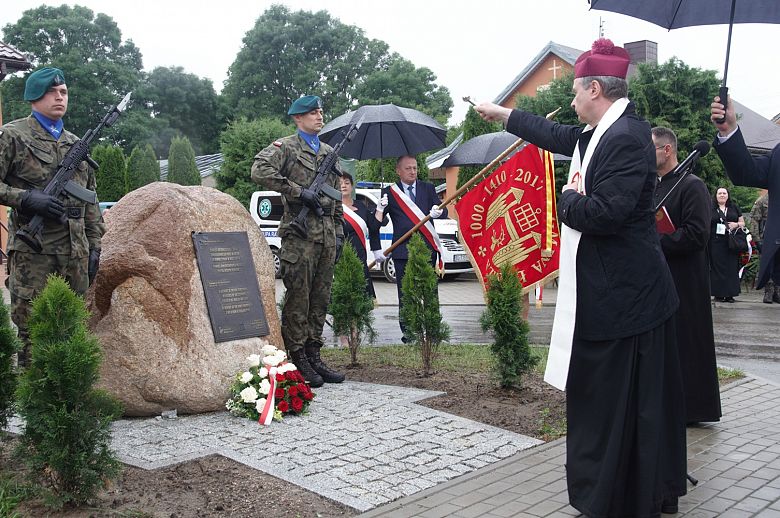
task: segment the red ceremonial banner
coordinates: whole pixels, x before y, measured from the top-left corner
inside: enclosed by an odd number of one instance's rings
[[[535,285],[556,278],[559,266],[559,233],[555,202],[554,167],[551,153],[540,149],[531,144],[527,145],[460,199],[456,204],[461,240],[483,287],[488,275],[499,272],[501,265],[508,261],[516,267],[525,293],[533,289]]]

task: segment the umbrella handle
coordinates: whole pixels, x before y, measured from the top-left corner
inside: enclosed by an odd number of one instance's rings
[[[724,114],[722,118],[715,120],[716,123],[721,124],[726,121],[726,117],[725,112],[727,108],[728,104],[728,99],[729,95],[728,92],[729,90],[727,86],[721,86],[719,90],[719,96],[721,104],[723,104]]]

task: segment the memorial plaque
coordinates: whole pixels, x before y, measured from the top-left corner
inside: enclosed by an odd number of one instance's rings
[[[255,269],[246,232],[193,232],[192,237],[215,342],[223,342],[246,338],[266,336],[270,333],[262,302]]]

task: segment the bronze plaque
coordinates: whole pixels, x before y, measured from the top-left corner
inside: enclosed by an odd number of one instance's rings
[[[248,239],[246,232],[193,232],[192,237],[215,342],[223,342],[246,338],[266,336],[270,333],[262,301]]]

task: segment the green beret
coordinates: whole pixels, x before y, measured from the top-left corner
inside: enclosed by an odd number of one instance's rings
[[[288,111],[288,115],[293,115],[307,113],[316,109],[322,109],[322,100],[318,96],[309,95],[300,98],[293,102]]]
[[[42,97],[47,92],[50,87],[65,84],[64,74],[60,69],[48,67],[44,67],[35,71],[27,78],[25,86],[24,97],[24,101],[36,101]]]

